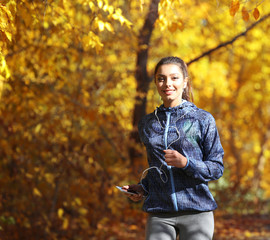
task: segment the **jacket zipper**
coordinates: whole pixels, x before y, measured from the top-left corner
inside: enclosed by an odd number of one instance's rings
[[[174,181],[173,174],[171,167],[172,166],[167,166],[169,170],[171,182],[172,192],[172,198],[175,212],[176,211],[178,211],[177,201],[176,196],[175,189],[175,185]],[[166,112],[167,121],[166,122],[164,137],[165,145],[166,150],[168,148],[168,144],[167,142],[168,138],[168,134],[169,126],[170,122],[171,112]]]

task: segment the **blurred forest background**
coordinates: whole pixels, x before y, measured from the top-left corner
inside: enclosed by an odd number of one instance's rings
[[[28,240],[35,239],[95,239],[143,239],[146,216],[141,210],[141,204],[132,203],[114,187],[138,182],[147,162],[143,147],[138,140],[137,125],[139,119],[161,104],[153,82],[153,68],[160,58],[171,55],[182,57],[188,64],[194,92],[194,104],[210,112],[215,117],[225,152],[224,162],[225,168],[224,176],[219,180],[209,184],[219,207],[216,213],[216,228],[215,239],[270,239],[270,223],[267,215],[270,209],[270,45],[269,37],[270,21],[270,1],[249,0],[245,1],[205,0],[197,1],[173,0],[1,0],[0,5],[0,137],[0,239]]]

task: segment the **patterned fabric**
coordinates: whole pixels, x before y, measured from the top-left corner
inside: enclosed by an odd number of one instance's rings
[[[208,181],[220,178],[223,174],[224,167],[222,161],[224,153],[213,116],[209,113],[196,107],[193,103],[183,100],[182,104],[173,108],[166,108],[162,105],[152,113],[147,115],[141,119],[138,127],[141,140],[145,146],[147,151],[148,161],[150,167],[145,178],[141,182],[144,190],[148,193],[144,202],[143,210],[147,212],[171,212],[187,210],[204,211],[210,211],[216,209],[217,205],[208,187]],[[188,165],[184,168],[169,167],[164,160],[164,151],[167,144],[167,149],[177,150],[188,159]],[[169,127],[166,125],[168,116],[170,116]]]

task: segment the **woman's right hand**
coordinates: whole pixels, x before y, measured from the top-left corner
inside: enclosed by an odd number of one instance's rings
[[[135,184],[131,185],[123,186],[122,188],[126,190],[132,190],[138,193],[139,194],[133,194],[133,195],[126,193],[124,194],[128,197],[133,201],[136,202],[141,201],[143,199],[144,191],[143,187],[141,185],[137,184]]]

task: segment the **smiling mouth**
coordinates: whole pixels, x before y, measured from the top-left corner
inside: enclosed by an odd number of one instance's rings
[[[170,89],[172,90],[163,90],[163,91],[166,95],[170,95],[173,94],[174,90]]]

